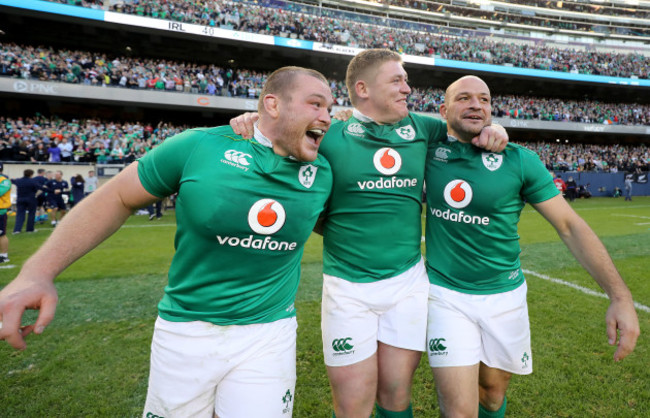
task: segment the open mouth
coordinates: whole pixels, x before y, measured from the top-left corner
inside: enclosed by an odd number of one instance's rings
[[[318,128],[311,128],[313,129],[309,129],[306,133],[307,136],[311,138],[317,143],[321,140],[324,135],[325,135],[326,131]]]

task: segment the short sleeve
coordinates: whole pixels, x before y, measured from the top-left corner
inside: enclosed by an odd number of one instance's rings
[[[203,136],[202,131],[188,130],[165,140],[164,142],[150,151],[138,160],[138,176],[144,188],[153,195],[161,198],[172,194],[178,191],[183,172],[188,160]]]
[[[551,175],[541,161],[536,153],[526,149],[520,149],[522,170],[524,180],[521,195],[528,203],[539,203],[550,199],[560,193],[555,186]]]

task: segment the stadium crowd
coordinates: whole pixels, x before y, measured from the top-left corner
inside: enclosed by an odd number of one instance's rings
[[[93,119],[72,120],[68,121],[55,117],[49,118],[38,114],[32,117],[18,118],[0,117],[0,161],[43,162],[63,162],[127,163],[140,157],[168,137],[186,130],[188,126],[175,126],[162,122],[155,126],[145,123],[124,123],[110,122]],[[520,143],[538,153],[548,169],[555,171],[594,171],[613,172],[622,171],[650,171],[650,149],[645,145],[604,145],[537,142],[539,143]]]
[[[444,59],[565,72],[646,79],[650,77],[650,58],[640,53],[622,53],[600,52],[546,46],[541,41],[536,44],[520,44],[498,41],[495,37],[475,36],[456,37],[438,34],[445,29],[439,26],[388,19],[281,1],[234,2],[223,0],[204,1],[198,0],[135,0],[114,3],[110,6],[112,11],[135,15],[197,24],[205,26],[228,28],[240,31],[280,36],[295,36],[301,39],[361,48],[389,48],[407,54],[439,57]],[[97,7],[100,2],[85,2],[86,6]],[[66,4],[70,0],[57,0]],[[524,24],[526,18],[518,17]],[[495,19],[490,15],[485,19]],[[405,26],[413,29],[401,29]]]
[[[95,119],[74,120],[66,121],[56,117],[50,118],[38,114],[32,117],[18,118],[0,117],[0,160],[5,161],[32,162],[58,162],[129,163],[140,157],[167,138],[188,128],[188,126],[175,126],[161,122],[155,126],[145,123],[122,123],[102,121]]]
[[[455,16],[464,16],[504,22],[565,29],[589,31],[605,28],[602,21],[595,23],[588,19],[588,15],[593,14],[616,16],[627,16],[641,19],[648,17],[648,11],[632,7],[613,7],[596,4],[591,4],[567,2],[529,0],[511,1],[506,2],[541,8],[584,13],[584,16],[566,15],[560,19],[543,13],[535,13],[531,10],[513,9],[507,9],[500,5],[491,10],[481,9],[479,3],[462,3],[449,1],[403,0],[384,0],[376,2],[397,6],[432,12],[449,13]],[[623,27],[610,27],[609,30],[619,30],[626,31]],[[646,33],[643,27],[633,27],[641,33]]]
[[[646,172],[650,170],[650,149],[645,144],[629,146],[618,144],[605,145],[536,142],[532,143],[520,143],[538,154],[549,171],[572,172],[589,171],[612,172],[636,172],[641,171]]]
[[[114,56],[86,51],[58,50],[41,46],[25,46],[5,43],[0,45],[0,76],[91,85],[227,96],[234,97],[257,98],[269,73],[250,70],[168,60]],[[631,125],[650,125],[650,106],[632,103],[602,103],[588,100],[580,101],[507,95],[494,95],[493,100],[493,115],[499,117],[533,120]],[[409,105],[412,111],[439,113],[439,107],[444,97],[444,90],[437,88],[414,88],[409,100]],[[330,79],[330,85],[337,104],[343,106],[350,106],[347,90],[343,81]]]

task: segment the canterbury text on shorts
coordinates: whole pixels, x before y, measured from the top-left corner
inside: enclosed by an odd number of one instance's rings
[[[392,278],[370,283],[356,283],[324,274],[322,306],[322,331],[325,362],[326,366],[344,366],[354,364],[369,358],[376,352],[378,341],[394,347],[425,352],[426,334],[427,302],[429,283],[422,259],[417,264],[401,274]]]
[[[283,319],[270,323],[222,326],[200,321],[186,322],[170,322],[159,317],[156,322],[152,345],[149,384],[143,417],[158,416],[167,418],[180,417],[197,417],[212,418],[215,412],[219,418],[241,418],[258,417],[287,418],[292,416],[296,376],[296,367],[295,363],[297,322],[295,317]]]
[[[427,339],[427,348],[430,367],[449,367],[474,365],[482,362],[490,367],[504,370],[511,373],[523,375],[532,373],[533,367],[531,350],[529,318],[526,300],[527,286],[525,281],[520,287],[507,292],[488,295],[465,294],[432,284],[430,288]]]

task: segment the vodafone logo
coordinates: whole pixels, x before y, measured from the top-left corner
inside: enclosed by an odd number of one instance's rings
[[[400,170],[402,163],[402,159],[400,155],[397,151],[389,147],[385,147],[380,149],[374,154],[373,161],[375,167],[381,174],[388,175],[392,175],[396,173]]]
[[[446,203],[453,208],[458,209],[467,207],[473,198],[473,192],[471,187],[465,180],[455,179],[448,183],[445,188],[443,194]]]
[[[248,221],[249,225],[253,231],[259,234],[268,235],[278,232],[284,225],[286,218],[286,214],[285,210],[281,204],[275,200],[266,198],[268,199],[262,199],[253,204],[248,215]]]

